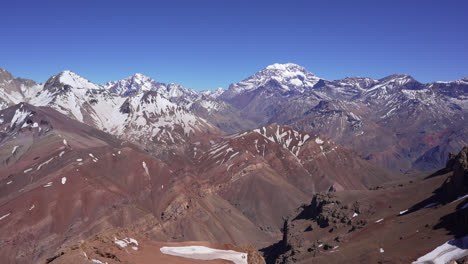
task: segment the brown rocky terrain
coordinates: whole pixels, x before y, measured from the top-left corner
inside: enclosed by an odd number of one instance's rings
[[[467,184],[468,174],[468,146],[457,155],[452,155],[445,168],[428,175],[421,174],[411,176],[407,180],[388,183],[366,191],[346,191],[334,193],[320,193],[315,195],[310,203],[302,206],[297,211],[284,221],[283,240],[263,250],[269,263],[410,263],[450,239],[467,236],[468,232]]]

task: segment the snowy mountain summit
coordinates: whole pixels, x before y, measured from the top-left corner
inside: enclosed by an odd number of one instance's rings
[[[260,88],[268,88],[280,91],[281,92],[294,92],[303,93],[305,90],[310,89],[321,79],[305,69],[305,68],[293,63],[280,64],[276,63],[268,66],[264,69],[238,83],[231,84],[229,88],[221,97],[227,99],[229,99],[239,94],[256,90]]]
[[[141,91],[145,91],[156,90],[164,86],[164,85],[156,81],[155,80],[140,73],[137,73],[133,75],[126,78],[122,80],[116,81],[111,81],[105,84],[104,87],[109,90],[120,95],[124,96],[128,96],[137,93]]]

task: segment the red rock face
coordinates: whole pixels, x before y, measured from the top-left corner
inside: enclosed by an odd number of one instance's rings
[[[309,200],[314,192],[321,190],[363,189],[395,176],[387,172],[376,169],[360,158],[324,137],[312,135],[274,124],[257,130],[226,136],[208,133],[196,135],[173,151],[168,151],[163,161],[147,154],[135,145],[71,119],[51,109],[22,104],[0,111],[4,121],[0,126],[1,161],[0,170],[0,232],[2,239],[0,257],[6,263],[31,263],[43,261],[59,249],[69,247],[78,241],[110,228],[132,226],[135,233],[144,233],[150,240],[169,241],[207,241],[215,243],[248,244],[261,247],[269,245],[281,236],[282,217],[290,213],[301,204]]]

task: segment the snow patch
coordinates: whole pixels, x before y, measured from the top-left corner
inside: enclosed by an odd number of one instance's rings
[[[184,247],[163,247],[159,250],[164,254],[181,257],[194,259],[205,260],[223,259],[226,260],[231,261],[235,264],[247,264],[247,253],[239,252],[231,250],[224,250],[214,249],[202,246],[188,246]]]
[[[20,108],[16,110],[14,115],[11,121],[10,126],[11,127],[12,127],[18,123],[18,124],[24,121],[31,112],[25,110],[24,112],[21,105],[21,108]]]
[[[9,216],[11,213],[7,213],[9,214],[3,215],[1,218],[0,216],[0,221]]]
[[[143,169],[144,167],[145,173],[149,176],[150,176],[148,168],[144,160],[142,163]]]
[[[62,177],[61,182],[63,184],[65,184],[67,180],[67,178],[66,177]]]
[[[460,196],[455,200],[450,203],[452,203],[456,202],[460,200],[468,197],[468,194],[467,194],[463,196]]]
[[[426,263],[439,264],[445,264],[450,262],[450,261],[459,259],[464,257],[468,255],[468,236],[459,239],[455,239],[448,241],[425,255],[419,258],[411,264],[422,264]]]
[[[14,146],[14,147],[11,153],[14,154],[18,148],[20,146]]]
[[[39,170],[43,167],[42,166],[46,165],[52,161],[55,157],[53,157],[48,160],[42,163],[38,166],[37,170]]]
[[[139,245],[137,240],[132,238],[128,238],[128,237],[121,239],[120,240],[115,237],[114,238],[114,243],[118,245],[123,248],[127,247],[128,245],[132,245],[132,244],[137,246]]]
[[[91,259],[92,264],[93,263],[102,264],[109,264],[107,262],[103,262],[99,260],[95,259]]]

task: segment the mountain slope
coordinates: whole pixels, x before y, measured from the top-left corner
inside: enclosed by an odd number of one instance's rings
[[[218,196],[207,191],[211,188],[198,179],[192,168],[174,158],[167,163],[146,154],[134,145],[70,118],[50,108],[20,104],[0,111],[4,122],[0,126],[0,176],[0,232],[2,236],[0,257],[4,263],[41,263],[60,248],[64,248],[109,228],[137,226],[139,231],[149,233],[152,240],[196,240],[223,243],[250,243],[268,241],[268,237],[260,231],[240,212]],[[213,219],[205,217],[217,213],[217,218]],[[224,208],[223,213],[216,211]]]
[[[412,175],[411,180],[399,181],[383,185],[374,190],[358,191],[346,191],[338,193],[322,193],[315,195],[310,203],[301,207],[285,221],[283,240],[265,249],[268,263],[357,263],[370,262],[393,263],[448,263],[468,255],[468,251],[465,245],[468,233],[467,225],[468,207],[466,196],[468,189],[467,181],[468,171],[467,147],[457,155],[453,155],[444,169],[432,174]],[[447,241],[449,246],[439,248]],[[429,254],[433,249],[435,253]]]

